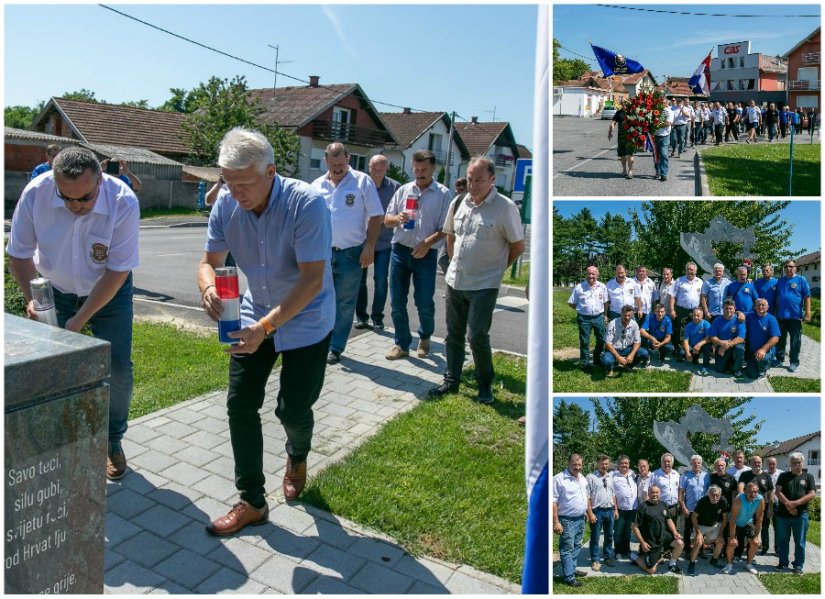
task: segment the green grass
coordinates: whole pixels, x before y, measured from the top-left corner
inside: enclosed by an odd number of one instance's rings
[[[585,547],[589,543],[590,533],[590,526],[586,522],[584,529],[583,539],[582,543],[582,547]],[[553,534],[553,551],[558,553],[559,549],[559,543],[560,535]]]
[[[784,393],[818,393],[821,389],[820,380],[816,379],[805,379],[792,377],[774,376],[769,376],[769,383],[775,392]]]
[[[566,304],[572,290],[553,291],[553,349],[570,348],[568,347],[578,348],[578,328],[576,319],[577,315],[576,311]],[[595,345],[595,339],[590,342]]]
[[[795,594],[820,595],[820,574],[816,574],[803,574],[802,576],[791,574],[759,574],[758,577],[760,582],[766,587],[770,594]]]
[[[714,147],[703,151],[701,155],[705,165],[709,187],[713,196],[788,196],[789,162],[790,148],[789,144],[771,144],[747,145],[742,143],[738,145]],[[805,143],[803,135],[799,142],[795,137],[793,171],[793,196],[819,196],[821,187],[820,168],[821,145]]]
[[[523,287],[527,285],[529,278],[529,262],[524,262],[521,266],[516,278],[511,278],[512,266],[506,269],[502,280],[502,284]]]
[[[806,541],[819,547],[821,542],[821,522],[819,521],[809,520],[809,527],[806,536]]]
[[[624,372],[617,370],[618,375],[614,378],[606,378],[603,370],[599,367],[594,367],[592,373],[585,373],[579,366],[577,361],[571,361],[553,360],[553,392],[597,392],[601,393],[616,392],[689,392],[691,372],[658,371],[649,369],[636,369],[632,372]]]
[[[142,210],[140,216],[141,219],[148,219],[169,216],[201,216],[205,214],[205,212],[189,208],[169,208],[167,209],[150,209]]]
[[[809,323],[802,322],[802,334],[816,341],[821,341],[821,299],[817,298],[811,298],[812,321]]]
[[[514,582],[520,582],[523,563],[526,500],[523,478],[524,430],[516,421],[524,412],[526,384],[526,361],[510,356],[494,355],[497,378],[505,388],[495,388],[496,402],[491,406],[481,406],[472,400],[476,393],[470,370],[464,372],[465,383],[459,392],[435,401],[426,401],[388,422],[382,430],[342,461],[331,466],[311,481],[301,497],[303,501],[391,536],[413,555],[425,554],[448,561],[464,563]]]
[[[223,346],[217,341],[217,335],[202,336],[168,325],[143,322],[134,322],[132,357],[134,365],[134,388],[129,417],[133,419],[211,391],[228,387],[228,357],[223,351]]]
[[[590,595],[615,594],[651,594],[674,595],[679,593],[678,586],[678,578],[674,576],[663,576],[658,574],[653,576],[640,575],[624,576],[590,576],[579,579],[583,586],[576,588],[572,588],[561,582],[554,581],[553,588],[553,594],[586,594]]]

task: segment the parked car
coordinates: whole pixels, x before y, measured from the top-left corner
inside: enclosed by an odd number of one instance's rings
[[[617,109],[613,108],[606,108],[602,110],[601,119],[604,120],[612,120],[615,115],[617,111]]]

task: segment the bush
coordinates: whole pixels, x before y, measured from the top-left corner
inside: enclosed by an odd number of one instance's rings
[[[9,266],[9,256],[6,254],[4,258],[4,281],[5,285],[4,292],[4,312],[24,317],[26,316],[26,301],[15,280],[11,274]]]
[[[821,497],[816,497],[810,501],[808,505],[809,519],[813,521],[820,521],[821,517]]]

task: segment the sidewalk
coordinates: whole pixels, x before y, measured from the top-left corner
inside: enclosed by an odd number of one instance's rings
[[[264,468],[269,490],[270,522],[223,539],[207,535],[203,526],[229,510],[237,497],[225,405],[225,390],[213,392],[132,421],[123,443],[131,469],[121,481],[107,483],[105,593],[267,593],[284,594],[405,593],[496,594],[520,592],[520,586],[467,566],[411,556],[391,539],[298,501],[286,503],[279,489],[285,463],[284,432],[274,415],[273,399],[279,372],[277,368],[270,378],[265,408],[261,411],[265,445]],[[315,406],[314,447],[308,462],[309,476],[317,476],[324,467],[338,461],[379,430],[387,420],[417,405],[428,389],[441,381],[444,364],[443,342],[434,338],[431,358],[388,361],[383,357],[392,344],[391,332],[352,337],[339,365],[327,367],[324,391]]]

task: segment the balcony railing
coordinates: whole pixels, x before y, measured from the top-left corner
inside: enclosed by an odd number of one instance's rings
[[[818,458],[807,459],[807,465],[812,466],[816,466],[820,465],[820,459]]]
[[[509,155],[499,154],[495,156],[495,166],[500,167],[504,167],[511,166],[514,160],[514,157]]]
[[[788,81],[788,91],[799,90],[816,90],[820,89],[820,81],[796,80],[798,81]]]
[[[443,150],[430,150],[433,154],[437,163],[442,165],[446,163],[447,156],[447,152]],[[450,155],[450,165],[453,165],[455,162],[455,153],[451,152]]]
[[[820,64],[821,57],[819,52],[813,52],[811,53],[803,53],[801,57],[802,64],[811,65],[816,64]]]
[[[371,128],[359,127],[344,123],[328,120],[317,120],[313,122],[313,138],[350,143],[356,145],[380,147],[386,146],[390,141],[389,135],[386,132]]]

